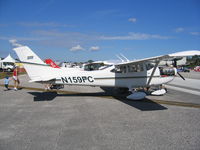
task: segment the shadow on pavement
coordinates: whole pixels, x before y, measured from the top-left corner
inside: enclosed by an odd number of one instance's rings
[[[54,98],[58,96],[57,92],[27,92],[35,97],[32,99],[35,101],[50,101],[54,100]]]
[[[120,101],[121,102],[138,109],[142,111],[149,111],[162,110],[166,110],[167,108],[155,102],[150,99],[146,98],[142,100],[132,100],[125,98],[130,94],[132,93],[128,92],[124,92],[120,93],[120,91],[116,90],[113,88],[104,88],[106,87],[102,88],[105,92],[106,93],[111,93],[113,97],[114,98]]]
[[[113,99],[119,100],[121,102],[133,107],[142,111],[151,111],[162,110],[166,110],[167,108],[157,103],[152,101],[152,100],[146,98],[146,99],[134,101],[135,100],[130,100],[126,98],[127,94],[116,94],[114,91],[114,94],[111,90],[110,92],[106,91],[108,92],[89,93],[75,93],[63,94],[59,94],[56,92],[30,92],[28,93],[34,96],[34,99],[33,99],[35,102],[40,101],[50,101],[54,100],[57,96],[66,96],[64,97],[71,96],[82,97],[86,96],[91,97],[97,97]]]
[[[142,111],[151,111],[164,110],[169,109],[155,102],[150,99],[144,98],[146,99],[140,100],[130,100],[125,97],[124,98],[120,97],[115,97],[115,96],[113,97],[121,102],[133,107],[138,109]]]

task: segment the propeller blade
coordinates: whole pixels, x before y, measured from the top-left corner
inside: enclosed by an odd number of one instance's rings
[[[177,73],[184,81],[185,79],[178,71]]]

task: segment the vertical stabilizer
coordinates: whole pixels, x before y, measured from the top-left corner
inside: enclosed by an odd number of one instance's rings
[[[51,74],[52,76],[53,74],[52,69],[56,69],[54,68],[52,68],[41,60],[29,47],[25,46],[21,47],[15,48],[13,50],[15,51],[23,65],[26,70],[27,74],[29,75],[30,79],[34,81],[35,80],[42,80],[46,78]]]
[[[24,47],[18,47],[13,49],[17,54],[20,60],[20,61],[25,62],[34,63],[41,64],[45,64],[30,48],[26,46],[22,46]]]

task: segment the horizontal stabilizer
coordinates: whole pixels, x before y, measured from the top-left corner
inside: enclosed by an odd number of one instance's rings
[[[55,80],[55,77],[35,77],[28,82],[45,82]]]

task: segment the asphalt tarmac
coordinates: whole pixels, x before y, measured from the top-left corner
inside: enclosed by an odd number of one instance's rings
[[[20,78],[22,89],[15,91],[14,90],[4,91],[4,87],[0,86],[0,150],[39,150],[43,149],[54,150],[112,150],[155,149],[180,149],[199,150],[200,146],[200,102],[198,93],[197,94],[186,91],[177,90],[169,88],[167,94],[163,96],[147,96],[147,99],[140,101],[134,101],[128,100],[119,95],[111,92],[105,93],[102,89],[95,87],[85,87],[65,86],[65,89],[59,92],[44,92],[42,85],[34,83],[27,83],[28,79],[26,75],[22,75]],[[171,86],[198,92],[198,87],[199,86],[189,87],[183,85],[179,85],[175,82],[168,86]],[[0,80],[0,84],[3,85],[3,80]],[[188,84],[194,84],[193,82],[189,82]]]

